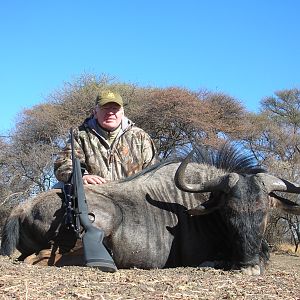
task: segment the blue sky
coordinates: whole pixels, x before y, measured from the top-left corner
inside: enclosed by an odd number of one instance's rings
[[[203,88],[226,93],[240,100],[248,110],[257,112],[261,98],[272,95],[279,89],[300,88],[300,0],[258,0],[248,1],[238,0],[210,1],[192,0],[179,1],[175,0],[128,1],[74,0],[28,1],[4,0],[0,2],[0,94],[2,106],[0,113],[0,134],[4,134],[14,127],[14,122],[22,109],[31,107],[44,101],[47,95],[63,86],[64,82],[72,81],[82,73],[106,74],[117,77],[120,81],[160,87],[179,86],[195,90]]]

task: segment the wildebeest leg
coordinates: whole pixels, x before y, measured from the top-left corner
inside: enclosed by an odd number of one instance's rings
[[[117,269],[108,251],[103,244],[104,232],[100,229],[95,230],[95,241],[93,241],[92,249],[95,253],[91,252],[90,248],[84,250],[85,245],[84,238],[85,233],[83,233],[83,239],[78,238],[76,232],[71,229],[68,229],[62,224],[58,234],[52,242],[52,246],[49,248],[40,250],[35,254],[22,256],[21,260],[29,264],[36,265],[60,266],[73,265],[81,266],[85,265],[97,268],[105,272],[115,272]],[[86,251],[90,251],[88,255],[89,260],[86,259]],[[94,256],[96,260],[92,260]],[[100,256],[102,260],[98,260]],[[89,247],[91,246],[89,240]]]
[[[79,239],[74,248],[72,248],[69,252],[63,253],[60,252],[58,245],[54,245],[49,249],[42,249],[39,253],[28,256],[24,259],[25,263],[33,265],[46,266],[56,266],[60,267],[65,266],[84,266],[83,253],[83,249],[82,244]]]
[[[45,260],[47,260],[46,265],[54,265],[56,260],[57,260],[57,256],[61,256],[71,251],[74,247],[76,243],[77,239],[77,235],[75,231],[71,229],[67,229],[66,226],[60,222],[53,222],[47,232],[43,236],[44,243],[38,243],[36,240],[34,243],[34,236],[29,235],[29,230],[24,231],[24,226],[20,238],[18,247],[22,254],[18,259],[30,264],[38,264],[45,265]],[[31,249],[29,251],[25,251],[25,249]],[[29,248],[29,240],[30,242],[31,247]]]

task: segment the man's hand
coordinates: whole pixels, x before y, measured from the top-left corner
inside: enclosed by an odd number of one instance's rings
[[[83,178],[83,183],[86,184],[102,184],[107,182],[106,179],[103,178],[99,176],[95,175],[84,175]]]

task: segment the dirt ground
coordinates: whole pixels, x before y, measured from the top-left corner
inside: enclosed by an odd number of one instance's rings
[[[50,300],[59,299],[167,299],[262,299],[283,299],[287,300],[294,299],[300,299],[300,256],[276,253],[271,255],[271,260],[265,274],[261,276],[249,276],[236,272],[228,272],[206,268],[181,268],[157,270],[144,270],[138,269],[120,270],[115,273],[104,273],[96,269],[84,267],[44,267],[17,262],[5,257],[0,257],[0,299],[46,299]]]

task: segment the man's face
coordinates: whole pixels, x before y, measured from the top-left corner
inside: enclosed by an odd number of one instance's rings
[[[102,127],[108,131],[112,131],[117,128],[120,124],[123,116],[124,115],[124,111],[122,107],[116,103],[112,102],[110,102],[100,107],[96,106],[96,113],[95,115],[101,127]]]

